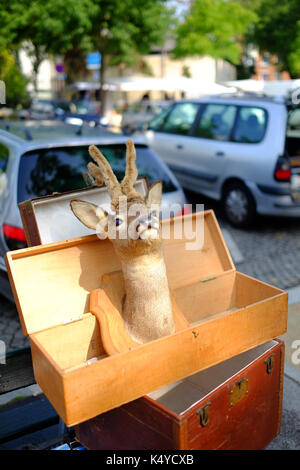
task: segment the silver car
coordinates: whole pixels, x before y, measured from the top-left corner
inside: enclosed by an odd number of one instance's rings
[[[256,213],[283,216],[300,216],[300,134],[296,135],[294,131],[287,126],[288,118],[293,122],[294,111],[289,110],[284,101],[251,94],[238,94],[236,95],[222,95],[197,99],[183,100],[174,104],[151,121],[144,135],[146,141],[172,169],[183,187],[221,201],[226,215],[231,224],[244,228],[254,220]]]
[[[8,298],[12,298],[3,257],[8,250],[13,250],[27,246],[17,203],[33,198],[60,192],[81,188],[85,186],[82,174],[86,170],[90,157],[87,149],[90,144],[96,144],[109,161],[116,175],[120,179],[124,176],[125,164],[125,144],[128,137],[91,128],[87,126],[82,128],[52,121],[43,126],[39,122],[28,121],[17,124],[0,124],[0,292]],[[161,180],[163,184],[162,217],[170,215],[169,208],[175,206],[180,211],[184,210],[185,196],[178,182],[170,170],[148,146],[135,139],[139,176],[147,176],[150,185],[157,180]]]

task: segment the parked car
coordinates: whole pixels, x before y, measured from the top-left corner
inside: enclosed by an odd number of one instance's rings
[[[78,124],[87,123],[92,126],[105,125],[107,124],[105,118],[100,115],[100,105],[98,102],[94,102],[85,100],[80,100],[76,101],[56,101],[55,104],[56,108],[55,112],[57,117],[62,120],[68,123],[78,125]]]
[[[23,120],[32,119],[42,120],[49,119],[56,119],[55,106],[54,101],[41,99],[38,99],[33,101],[29,109],[23,109],[19,111],[18,115],[19,119]]]
[[[12,299],[7,277],[5,264],[3,258],[7,250],[15,250],[26,246],[26,241],[18,208],[18,203],[33,198],[74,189],[85,187],[82,174],[87,168],[87,164],[90,160],[88,145],[93,144],[98,146],[110,163],[118,179],[123,178],[125,169],[125,144],[128,137],[87,126],[83,128],[81,135],[77,135],[76,127],[50,120],[45,126],[38,122],[26,121],[18,125],[14,123],[0,123],[0,292]],[[162,211],[162,217],[169,215],[169,208],[172,204],[176,204],[180,211],[184,209],[185,196],[177,180],[169,169],[147,145],[136,140],[137,166],[140,176],[147,176],[150,185],[157,180],[161,180],[163,184]]]
[[[52,119],[59,119],[68,123],[73,124],[80,125],[84,122],[86,122],[93,126],[103,125],[106,123],[100,114],[100,107],[99,103],[85,100],[49,100],[37,99],[39,100],[34,100],[31,106],[28,110],[21,110],[19,113],[19,119],[47,120]]]
[[[122,114],[122,118],[121,123],[122,131],[126,134],[131,134],[145,125],[153,118],[166,108],[170,106],[171,102],[169,101],[147,100],[141,100],[141,101],[130,104],[126,107]]]
[[[183,187],[221,201],[227,218],[233,226],[244,227],[252,223],[257,213],[282,216],[300,216],[300,134],[296,135],[287,125],[289,118],[294,130],[296,119],[296,110],[289,110],[285,101],[252,94],[232,94],[178,101],[154,118],[149,124],[144,134],[145,140],[159,155],[175,173]]]

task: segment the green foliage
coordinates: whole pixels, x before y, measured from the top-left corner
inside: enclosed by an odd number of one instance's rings
[[[239,64],[241,55],[243,39],[249,28],[256,20],[256,15],[249,9],[243,6],[240,2],[233,0],[195,0],[192,5],[184,20],[177,28],[177,41],[174,53],[174,57],[179,58],[190,55],[199,55],[197,56],[209,55],[215,58],[222,58],[234,64]]]
[[[67,63],[75,64],[74,56],[78,52],[82,59],[87,52],[97,50],[102,53],[101,76],[103,80],[105,64],[116,65],[134,65],[138,63],[140,55],[148,52],[153,44],[158,45],[163,41],[166,32],[172,22],[172,11],[166,7],[166,0],[10,0],[4,5],[0,3],[0,46],[9,44],[15,48],[25,47],[32,60],[33,66],[33,81],[36,88],[36,78],[41,61],[49,54],[60,54],[67,57]],[[76,62],[82,63],[82,60]]]
[[[0,6],[0,44],[8,44],[16,49],[21,46],[26,49],[32,60],[33,68],[33,81],[36,89],[36,79],[39,67],[42,61],[46,58],[47,54],[63,54],[67,51],[75,47],[88,50],[92,44],[88,33],[91,29],[91,15],[93,12],[93,5],[92,0],[11,0],[4,5]]]
[[[290,71],[291,74],[298,77],[300,76],[300,20],[298,20],[296,24],[297,25],[296,34],[294,40],[292,41],[291,48],[288,55],[288,64]]]
[[[289,70],[292,76],[300,75],[300,4],[299,0],[267,0],[260,0],[257,12],[259,19],[256,25],[254,33],[254,38],[261,50],[269,52],[277,56],[283,69]]]
[[[93,12],[92,19],[93,25],[92,32],[92,36],[94,43],[94,48],[100,52],[102,56],[100,74],[100,80],[103,85],[105,79],[105,70],[107,65],[119,65],[136,66],[139,62],[139,56],[148,53],[153,45],[160,45],[164,40],[166,33],[173,23],[173,12],[166,7],[166,0],[95,0],[94,4],[96,11]],[[106,107],[106,93],[101,88],[101,112],[105,115]]]
[[[111,65],[117,65],[123,63],[127,65],[133,65],[136,61],[136,54],[146,54],[150,49],[152,45],[158,45],[163,42],[165,34],[173,21],[172,11],[165,7],[166,0],[120,0],[116,1],[106,0],[95,0],[94,5],[97,10],[93,15],[93,36],[95,47],[103,54],[109,57],[109,61]]]
[[[43,47],[47,53],[61,53],[75,46],[90,46],[87,33],[91,27],[91,15],[93,11],[93,2],[90,0],[11,0],[5,4],[4,17],[0,22],[1,28],[4,27],[15,46],[25,41],[30,41],[36,46]]]
[[[21,73],[16,63],[14,55],[10,52],[2,48],[0,52],[0,80],[4,81],[6,89],[6,106],[13,108],[20,104],[26,107],[29,103],[29,99],[26,90],[27,81],[26,80]]]

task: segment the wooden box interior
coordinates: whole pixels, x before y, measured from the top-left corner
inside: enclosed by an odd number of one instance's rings
[[[103,348],[96,319],[89,311],[89,292],[101,286],[101,278],[103,274],[120,270],[120,263],[109,240],[99,240],[97,236],[93,235],[7,253],[7,265],[24,334],[30,334],[36,379],[49,399],[69,426],[77,423],[139,397],[169,383],[206,368],[274,338],[286,331],[287,294],[279,289],[244,275],[236,271],[213,212],[208,210],[202,216],[204,220],[204,244],[199,250],[186,250],[186,239],[176,239],[174,234],[181,222],[178,218],[171,221],[171,238],[164,241],[164,252],[169,284],[179,308],[190,324],[189,328],[176,334],[140,346],[135,350],[108,357]],[[99,382],[106,395],[102,398],[98,387],[93,399],[89,398],[89,406],[83,407],[85,397],[81,397],[75,405],[68,394],[70,383],[80,393],[79,380],[84,391],[89,385],[89,381],[95,380],[95,387],[100,376]],[[146,380],[141,373],[137,381],[134,366],[125,373],[124,368],[134,364],[138,367],[140,360],[142,368],[149,362],[149,372]],[[152,366],[160,369],[157,373],[150,369],[157,353],[160,363]],[[197,216],[193,214],[185,217],[195,226]],[[168,229],[168,221],[163,221],[163,231]],[[126,393],[120,389],[127,385]],[[54,379],[49,386],[51,374]],[[169,370],[163,369],[166,362]],[[82,371],[82,376],[73,374]],[[135,381],[135,386],[127,387]],[[197,339],[197,346],[192,342]]]
[[[211,320],[270,298],[270,297],[278,295],[278,289],[268,285],[262,285],[256,280],[237,272],[233,272],[209,282],[204,283],[200,281],[182,288],[173,289],[177,303],[182,312],[192,326],[199,325],[204,321]],[[42,346],[63,374],[78,368],[83,367],[95,360],[100,361],[108,357],[102,346],[97,321],[92,314],[86,313],[81,320],[63,324],[34,333],[32,337]],[[220,338],[215,336],[216,343],[220,342],[223,331],[219,331]],[[249,335],[251,335],[251,319],[249,321]],[[215,296],[216,288],[220,294]],[[257,329],[257,324],[252,326]]]
[[[60,193],[56,193],[52,195],[36,198],[29,201],[25,201],[19,204],[20,213],[27,240],[29,246],[33,245],[32,240],[38,240],[40,244],[46,244],[86,235],[94,234],[94,231],[86,227],[75,217],[70,209],[70,201],[73,199],[78,199],[93,203],[108,208],[110,207],[110,198],[106,186],[98,187],[91,186],[86,188]],[[148,186],[148,182],[146,178],[139,178],[135,184],[135,188],[141,195],[146,195]],[[28,211],[31,216],[28,217]]]

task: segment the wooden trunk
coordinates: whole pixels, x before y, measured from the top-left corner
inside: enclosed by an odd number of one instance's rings
[[[236,271],[213,212],[209,210],[203,214],[185,215],[184,220],[191,223],[194,232],[199,219],[203,217],[204,224],[203,243],[195,250],[186,250],[186,243],[193,243],[189,236],[178,238],[182,218],[170,220],[170,238],[164,240],[164,253],[169,285],[181,313],[189,325],[174,334],[110,356],[105,353],[96,319],[90,312],[89,293],[100,287],[102,275],[121,270],[120,263],[109,240],[99,240],[96,234],[10,252],[6,256],[7,267],[24,333],[30,335],[34,371],[36,380],[65,423],[69,426],[85,421],[102,413],[141,397],[146,394],[212,366],[283,334],[286,330],[287,316],[287,293]],[[169,221],[162,221],[163,231],[168,231]]]
[[[284,356],[284,344],[278,340],[273,340],[178,382],[154,392],[146,396],[89,420],[76,426],[76,437],[86,448],[94,450],[138,450],[142,449],[159,450],[178,450],[255,450],[264,449],[276,436],[280,431]]]

